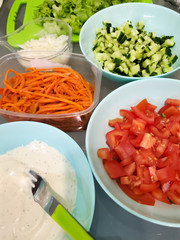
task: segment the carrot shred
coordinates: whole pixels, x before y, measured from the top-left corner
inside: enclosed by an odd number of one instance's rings
[[[17,112],[25,113],[40,114],[63,114],[82,111],[91,106],[93,101],[94,93],[94,86],[86,81],[82,75],[73,69],[69,68],[48,68],[44,69],[28,68],[24,73],[20,73],[10,69],[6,73],[4,83],[5,87],[0,89],[0,93],[2,96],[0,100],[0,108],[6,110]]]

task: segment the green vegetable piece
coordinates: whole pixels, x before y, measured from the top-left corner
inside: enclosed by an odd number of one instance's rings
[[[127,38],[127,36],[122,32],[120,32],[119,37],[118,36],[117,40],[120,44],[124,43],[124,42]]]

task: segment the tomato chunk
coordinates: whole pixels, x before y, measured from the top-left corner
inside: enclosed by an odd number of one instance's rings
[[[98,149],[97,154],[99,158],[104,159],[109,159],[110,157],[110,152],[109,148],[100,148],[102,149]]]
[[[168,198],[173,202],[171,203],[174,203],[178,205],[180,205],[180,194],[176,192],[172,191],[168,191],[167,194]]]
[[[119,184],[119,185],[123,192],[129,196],[130,198],[139,203],[147,205],[154,206],[155,202],[155,200],[151,194],[150,193],[146,193],[139,195],[136,194],[125,185],[123,185]]]
[[[160,201],[167,204],[175,203],[180,205],[180,107],[180,99],[167,98],[164,106],[161,107],[159,111],[156,111],[156,105],[149,103],[147,99],[145,98],[137,104],[129,109],[120,109],[120,114],[122,118],[118,117],[108,121],[108,125],[114,129],[106,133],[106,141],[107,147],[98,149],[97,154],[102,161],[104,167],[110,178],[115,180],[123,191],[131,198],[139,203],[153,206],[156,200]]]
[[[180,100],[178,99],[167,98],[165,102],[165,104],[173,105],[176,106],[180,106]]]
[[[164,167],[166,168],[162,168],[156,171],[158,172],[156,173],[159,180],[163,182],[170,181],[175,181],[176,179],[176,173],[175,169],[174,169],[171,167]]]
[[[108,161],[104,161],[104,168],[105,168],[107,172],[110,177],[110,178],[115,179],[125,175],[126,174],[123,168],[118,162],[113,160],[110,161],[106,160]]]
[[[160,188],[157,188],[152,191],[152,195],[155,199],[168,204],[171,204],[166,194],[164,193],[163,192]]]

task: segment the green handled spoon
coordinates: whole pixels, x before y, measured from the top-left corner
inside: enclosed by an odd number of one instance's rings
[[[54,196],[53,192],[51,189],[41,176],[35,172],[31,170],[27,174],[31,177],[32,185],[32,191],[34,199],[51,217],[54,221],[62,227],[67,234],[75,240],[81,240],[79,239],[88,240],[92,240],[94,239],[83,227],[57,200]],[[45,201],[43,200],[46,199]]]

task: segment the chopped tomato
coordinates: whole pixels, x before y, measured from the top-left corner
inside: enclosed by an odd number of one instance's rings
[[[143,111],[149,110],[153,111],[158,107],[148,102],[146,98],[144,99],[140,102],[138,103],[136,107],[140,110]]]
[[[136,107],[131,107],[132,111],[136,114],[137,117],[142,119],[143,120],[147,123],[149,124],[153,124],[154,122],[155,117],[153,112],[149,111],[144,112],[140,110]]]
[[[141,141],[142,141],[144,135],[145,134],[141,133],[137,135],[133,135],[131,136],[130,134],[129,139],[130,143],[135,147],[138,148]]]
[[[173,105],[176,106],[180,106],[180,100],[178,99],[167,98],[165,102],[165,104]]]
[[[164,113],[164,112],[170,105],[167,104],[160,108],[158,112],[159,114],[163,114],[163,116],[165,116],[163,113]],[[162,116],[162,115],[161,115]]]
[[[114,148],[120,159],[123,160],[133,157],[131,156],[135,153],[135,149],[133,145],[129,142],[122,141],[121,143]]]
[[[165,112],[163,112],[166,117],[169,117],[177,113],[178,113],[179,109],[178,111],[177,107],[173,106],[169,106],[166,110],[163,111]]]
[[[109,148],[100,148],[102,149],[98,149],[97,154],[99,158],[104,159],[109,159],[110,157],[110,152]]]
[[[157,176],[157,173],[156,166],[151,166],[148,168],[150,175],[151,181],[154,182],[158,181],[159,180]]]
[[[112,149],[114,149],[121,141],[126,140],[127,136],[128,136],[128,132],[124,130],[115,130],[117,129],[113,130],[107,133],[106,136],[108,146]]]
[[[141,141],[139,146],[146,149],[153,147],[156,142],[156,138],[152,136],[153,135],[149,133],[145,133],[142,139],[142,141]]]
[[[171,204],[169,200],[168,199],[167,195],[164,193],[163,192],[160,188],[157,188],[152,191],[152,195],[155,199],[168,204]]]
[[[145,192],[151,192],[160,186],[160,183],[159,182],[155,182],[155,183],[146,184],[142,183],[140,186],[140,189]]]
[[[129,158],[126,158],[120,161],[120,165],[122,166],[126,166],[133,162],[133,161],[132,157],[127,157]]]
[[[180,181],[176,180],[175,183],[174,181],[170,188],[170,190],[173,190],[179,193],[180,195]]]
[[[168,157],[160,157],[162,158],[158,158],[156,166],[159,170],[160,169],[166,167],[170,165],[170,158]]]
[[[152,125],[149,127],[152,134],[160,138],[169,138],[170,136],[170,130],[166,128],[164,128],[160,130],[156,127],[156,126]]]
[[[108,124],[114,129],[106,133],[106,142],[109,147],[99,149],[97,152],[98,157],[101,158],[105,169],[110,177],[111,178],[117,181],[121,189],[131,198],[140,203],[150,205],[154,205],[156,199],[168,204],[172,202],[180,205],[180,107],[180,100],[168,98],[165,102],[165,105],[158,111],[156,111],[156,106],[148,102],[145,98],[135,106],[131,107],[130,110],[122,109],[119,111],[123,118],[117,118],[110,120]]]
[[[172,122],[171,125],[170,123],[168,127],[172,135],[178,137],[176,138],[180,139],[180,123],[176,122]]]
[[[134,155],[134,161],[136,162],[137,166],[142,166],[140,165],[147,166],[151,166],[156,165],[157,161],[157,159],[153,151],[151,150],[153,149],[148,149],[140,148],[139,151],[138,149]]]
[[[119,184],[119,185],[123,192],[129,196],[130,198],[139,203],[147,205],[154,206],[155,202],[155,200],[150,193],[145,193],[141,195],[138,195],[136,194],[130,189],[125,185],[123,185]]]
[[[135,134],[144,133],[145,128],[146,124],[146,122],[141,119],[137,118],[135,119],[133,119],[132,122],[130,129],[131,133]]]
[[[121,118],[118,118],[114,119],[108,121],[109,126],[114,127],[116,127],[114,126],[118,123],[122,123],[123,121],[123,119]]]
[[[156,142],[155,147],[154,145],[154,150],[156,157],[161,157],[165,151],[168,145],[168,139],[158,139]]]
[[[104,161],[104,167],[108,174],[112,179],[115,179],[125,175],[126,174],[123,168],[118,162],[113,160],[110,161],[106,160],[108,161]]]
[[[0,88],[0,95],[3,94],[4,88]]]
[[[162,182],[169,181],[175,181],[176,179],[176,172],[174,168],[170,167],[164,167],[166,168],[162,168],[158,170],[157,171],[156,173],[159,180],[160,181],[164,181]]]
[[[146,184],[150,184],[152,182],[151,179],[150,173],[147,167],[145,169],[144,167],[143,176],[143,183]]]
[[[123,116],[124,120],[130,122],[132,122],[135,117],[134,113],[129,110],[123,109],[120,110],[120,115]]]
[[[167,194],[168,198],[172,201],[172,203],[179,205],[180,205],[180,194],[176,192],[172,191],[168,191]]]
[[[133,173],[134,173],[136,169],[136,165],[135,162],[134,162],[130,163],[130,164],[125,166],[124,169],[127,176],[129,175],[133,175]]]
[[[172,182],[170,181],[168,181],[163,183],[162,182],[161,187],[162,191],[165,193],[169,191],[172,184]]]

